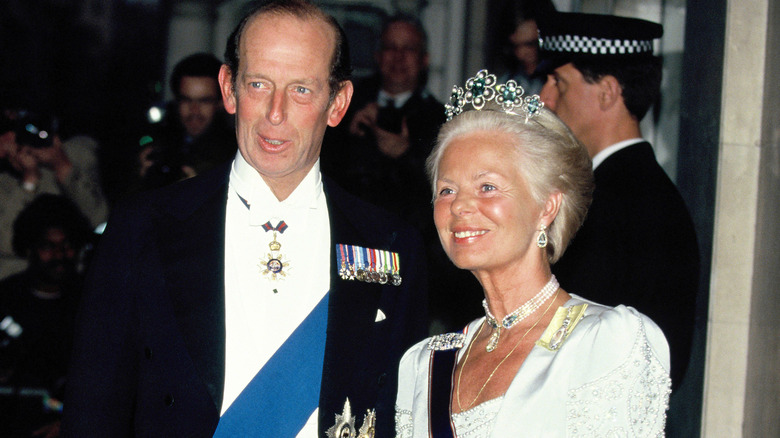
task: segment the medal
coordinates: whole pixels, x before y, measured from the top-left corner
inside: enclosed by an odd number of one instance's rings
[[[366,281],[365,259],[364,256],[364,248],[357,246],[352,246],[355,262],[355,278],[359,281]]]
[[[378,250],[373,249],[369,249],[368,252],[369,257],[370,273],[369,272],[370,281],[374,283],[378,283],[379,281],[378,263],[377,258],[377,254]]]
[[[378,276],[378,282],[383,285],[388,282],[388,278],[387,274],[385,270],[385,266],[387,266],[386,260],[387,256],[386,257],[387,251],[375,250],[377,254],[376,254],[378,262],[378,273],[377,278]]]
[[[274,228],[269,221],[262,225],[265,232],[273,231],[272,241],[268,245],[271,252],[266,255],[266,257],[261,259],[259,267],[263,275],[269,275],[272,281],[283,279],[287,274],[289,263],[280,252],[282,245],[277,239],[277,233],[283,233],[288,227],[284,221],[280,221]]]
[[[335,414],[335,424],[325,432],[328,438],[375,438],[375,431],[376,415],[373,409],[367,411],[363,419],[363,423],[359,430],[356,427],[355,420],[357,419],[352,414],[349,400],[347,399],[344,406],[343,411],[341,415]]]
[[[399,286],[401,281],[399,257],[397,253],[384,250],[365,248],[355,245],[337,244],[337,262],[338,274],[342,280],[356,280],[370,283],[389,284]]]
[[[402,279],[400,275],[400,261],[397,253],[392,252],[390,261],[391,261],[390,269],[391,273],[390,277],[391,279],[391,284],[395,286],[400,286]]]
[[[337,264],[339,268],[339,275],[341,279],[345,280],[349,279],[350,270],[348,266],[348,262],[345,251],[345,244],[338,244],[338,251],[337,255],[338,259]]]

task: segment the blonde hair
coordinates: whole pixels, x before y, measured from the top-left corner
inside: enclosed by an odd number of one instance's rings
[[[516,139],[517,165],[534,198],[541,207],[552,193],[560,192],[562,196],[559,212],[548,228],[548,244],[546,248],[548,260],[551,264],[558,260],[583,222],[592,199],[593,183],[592,164],[585,148],[573,135],[566,125],[545,107],[535,116],[527,121],[525,117],[506,113],[490,102],[480,111],[466,111],[443,125],[439,133],[436,145],[427,160],[427,171],[434,192],[440,162],[444,152],[455,138],[477,131],[495,131],[509,134]]]

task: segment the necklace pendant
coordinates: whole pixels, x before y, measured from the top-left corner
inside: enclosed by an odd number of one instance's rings
[[[501,328],[496,328],[491,335],[487,344],[486,349],[487,352],[491,352],[495,350],[497,346],[499,340]]]

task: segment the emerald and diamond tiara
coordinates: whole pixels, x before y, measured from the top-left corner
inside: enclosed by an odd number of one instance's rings
[[[497,84],[496,76],[483,69],[478,72],[475,76],[468,79],[465,84],[465,89],[455,85],[453,88],[450,100],[445,106],[445,112],[447,121],[467,110],[466,106],[470,105],[475,110],[482,110],[487,102],[494,101],[500,108],[504,112],[525,117],[526,122],[538,114],[544,105],[538,95],[523,96],[524,90],[516,81],[510,80],[503,84]]]

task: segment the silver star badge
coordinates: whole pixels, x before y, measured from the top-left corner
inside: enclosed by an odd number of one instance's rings
[[[344,405],[343,411],[341,415],[335,414],[335,424],[329,429],[326,432],[328,438],[375,438],[375,428],[376,416],[374,410],[368,410],[364,417],[362,426],[356,432],[355,419],[351,412],[351,408],[348,397]]]

